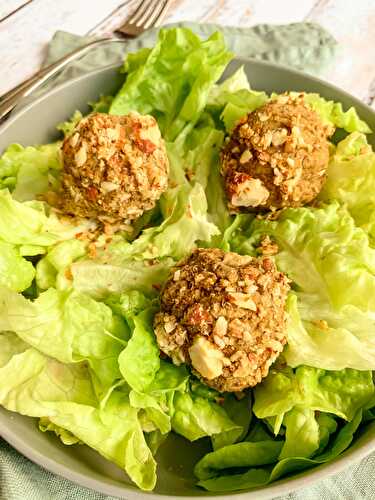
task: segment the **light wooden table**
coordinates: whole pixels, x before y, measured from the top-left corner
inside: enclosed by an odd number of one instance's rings
[[[262,23],[279,24],[306,20],[318,22],[333,34],[340,43],[341,51],[334,65],[326,77],[330,81],[350,92],[375,108],[375,0],[357,0],[353,2],[349,0],[174,0],[165,23],[187,20],[246,26]],[[43,59],[47,45],[56,30],[64,30],[81,35],[87,34],[98,35],[109,32],[118,26],[126,18],[137,3],[137,0],[0,0],[0,62],[1,66],[0,95],[33,74],[39,67]]]

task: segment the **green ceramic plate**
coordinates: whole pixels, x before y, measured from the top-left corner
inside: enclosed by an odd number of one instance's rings
[[[67,447],[50,433],[42,433],[38,430],[36,420],[0,409],[0,432],[3,438],[28,458],[49,470],[82,485],[106,494],[131,500],[153,496],[160,498],[183,497],[187,498],[221,496],[208,493],[194,486],[193,465],[208,449],[208,442],[204,440],[192,444],[177,436],[170,436],[157,457],[159,479],[154,493],[142,493],[129,481],[124,472],[87,447],[78,445]],[[117,68],[110,66],[70,81],[38,98],[14,113],[0,129],[0,152],[13,141],[26,145],[51,142],[57,137],[56,124],[67,119],[77,109],[88,112],[87,102],[97,99],[100,94],[114,93],[120,84]],[[360,116],[375,130],[375,112],[350,95],[320,80],[297,71],[263,62],[237,59],[228,66],[225,76],[229,76],[239,65],[244,64],[252,88],[272,92],[281,92],[289,90],[319,92],[323,97],[341,102],[345,108],[355,106]],[[282,495],[337,472],[362,458],[375,449],[375,425],[365,428],[354,444],[341,456],[332,462],[282,480],[260,489],[231,494],[233,496],[256,500]],[[375,148],[375,138],[373,133],[368,139]]]

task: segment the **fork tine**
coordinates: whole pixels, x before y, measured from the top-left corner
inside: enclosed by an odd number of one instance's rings
[[[150,16],[145,22],[143,27],[146,29],[151,28],[149,27],[155,26],[156,22],[161,19],[159,18],[165,13],[169,3],[169,0],[165,0],[163,1],[159,1],[157,7],[154,11]]]
[[[120,34],[127,37],[135,37],[142,33],[149,28],[160,23],[164,17],[172,0],[144,0],[138,3],[130,18],[122,25],[116,29],[116,33]]]
[[[154,21],[154,26],[156,27],[160,26],[166,15],[169,7],[172,2],[172,0],[166,0],[164,5],[158,16]]]
[[[139,25],[145,16],[148,17],[149,13],[152,12],[155,1],[156,0],[143,0],[140,4],[131,18],[128,22],[129,22],[129,24]]]

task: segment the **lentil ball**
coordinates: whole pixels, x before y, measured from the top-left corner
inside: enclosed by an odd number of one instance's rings
[[[121,221],[128,223],[141,216],[143,212],[154,207],[156,202],[168,186],[168,177],[169,165],[164,143],[156,120],[150,116],[132,112],[127,115],[118,116],[101,113],[93,113],[82,119],[75,128],[72,134],[65,139],[62,146],[63,170],[62,177],[63,203],[65,212],[84,217],[91,217],[107,222]]]
[[[221,152],[221,169],[224,179],[229,208],[234,212],[258,209],[276,209],[289,206],[296,207],[309,203],[318,195],[325,181],[329,157],[329,146],[327,138],[333,131],[331,127],[324,125],[317,113],[306,102],[302,94],[296,96],[282,95],[250,113],[239,121]]]
[[[160,349],[177,364],[186,363],[191,365],[193,371],[203,382],[221,392],[236,392],[256,385],[268,374],[269,368],[282,351],[286,341],[286,316],[285,307],[289,286],[289,280],[285,275],[277,270],[271,258],[267,257],[254,258],[216,249],[196,249],[192,254],[174,268],[161,293],[161,311],[155,316],[154,323],[155,332]]]

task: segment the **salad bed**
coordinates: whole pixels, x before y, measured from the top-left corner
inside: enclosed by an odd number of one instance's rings
[[[33,147],[10,145],[0,160],[0,404],[12,411],[39,418],[39,429],[56,433],[65,444],[85,443],[124,469],[140,488],[152,491],[156,482],[156,452],[171,431],[191,441],[210,437],[212,449],[195,467],[198,485],[210,491],[231,491],[261,486],[286,475],[333,459],[348,447],[361,427],[375,417],[375,398],[372,372],[375,368],[375,194],[375,154],[365,139],[370,130],[353,109],[344,111],[339,103],[328,102],[316,94],[306,94],[305,99],[325,122],[346,132],[343,141],[332,143],[327,182],[314,206],[283,209],[275,220],[247,214],[229,215],[220,174],[219,153],[225,137],[240,118],[274,97],[251,90],[242,68],[221,84],[217,83],[231,57],[219,32],[203,41],[187,29],[161,30],[156,46],[126,56],[123,86],[114,97],[104,96],[92,106],[95,111],[123,114],[133,110],[155,116],[165,140],[170,163],[169,187],[155,208],[138,219],[131,229],[114,233],[91,220],[62,216],[39,197],[59,188],[61,142]],[[178,367],[160,357],[151,322],[159,307],[158,294],[172,266],[196,246],[215,247],[248,255],[257,255],[260,240],[267,234],[280,248],[275,258],[278,267],[293,281],[288,301],[288,345],[266,379],[253,390],[224,396],[200,383],[184,365]],[[71,121],[59,126],[63,133],[69,133],[81,116],[78,111]]]

